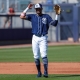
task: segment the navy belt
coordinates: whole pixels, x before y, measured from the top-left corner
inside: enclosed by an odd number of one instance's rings
[[[47,35],[45,34],[46,35],[42,34],[42,35],[37,34],[33,34],[36,36],[41,37]]]

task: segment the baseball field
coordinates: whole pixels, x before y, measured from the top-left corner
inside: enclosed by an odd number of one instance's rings
[[[26,47],[27,46],[23,47],[10,47],[0,48],[0,80],[37,80],[36,75],[37,73],[35,65],[33,56],[32,49],[31,47]],[[80,80],[80,45],[58,45],[60,46],[56,45],[58,46],[49,46],[48,48],[48,52],[49,68],[48,67],[49,74],[49,78],[47,80]],[[47,79],[43,77],[42,77],[38,79],[42,80],[46,80]],[[41,69],[43,74],[43,64],[41,64]],[[42,58],[41,61],[42,63]]]

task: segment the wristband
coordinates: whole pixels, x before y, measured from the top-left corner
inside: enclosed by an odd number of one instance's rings
[[[58,20],[58,15],[56,15],[55,20]]]
[[[25,13],[26,13],[29,8],[28,7],[22,12]]]

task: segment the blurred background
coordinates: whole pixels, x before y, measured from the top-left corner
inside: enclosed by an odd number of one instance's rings
[[[29,3],[41,3],[43,6],[43,13],[46,13],[50,15],[53,19],[54,21],[55,17],[54,6],[55,4],[59,4],[61,6],[62,10],[62,12],[60,16],[59,17],[59,23],[57,27],[50,26],[48,36],[48,41],[51,42],[69,41],[74,42],[80,42],[80,14],[79,16],[80,12],[80,0],[0,0],[0,45],[5,45],[16,44],[20,44],[31,43],[32,36],[31,31],[31,23],[28,21],[20,19],[20,17],[19,17],[21,12],[27,7]],[[35,13],[35,11],[33,7],[30,11],[29,9],[27,13]],[[9,14],[9,12],[14,12],[14,14],[12,15]]]

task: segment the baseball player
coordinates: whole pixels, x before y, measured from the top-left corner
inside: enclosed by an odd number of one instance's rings
[[[48,35],[47,37],[49,26],[50,25],[57,26],[58,22],[58,16],[60,13],[60,7],[58,6],[54,8],[57,9],[56,14],[55,20],[52,19],[48,14],[44,14],[42,13],[42,9],[43,9],[41,4],[39,3],[35,4],[34,6],[36,13],[37,14],[28,14],[26,13],[28,9],[32,8],[33,4],[29,4],[27,8],[21,13],[20,18],[23,19],[30,21],[32,24],[32,35],[33,33],[32,40],[32,48],[35,61],[36,67],[38,72],[37,77],[41,77],[42,75],[40,64],[40,56],[41,56],[43,63],[44,68],[44,72],[43,76],[46,78],[48,78],[48,64],[47,49],[48,45],[47,41]]]

